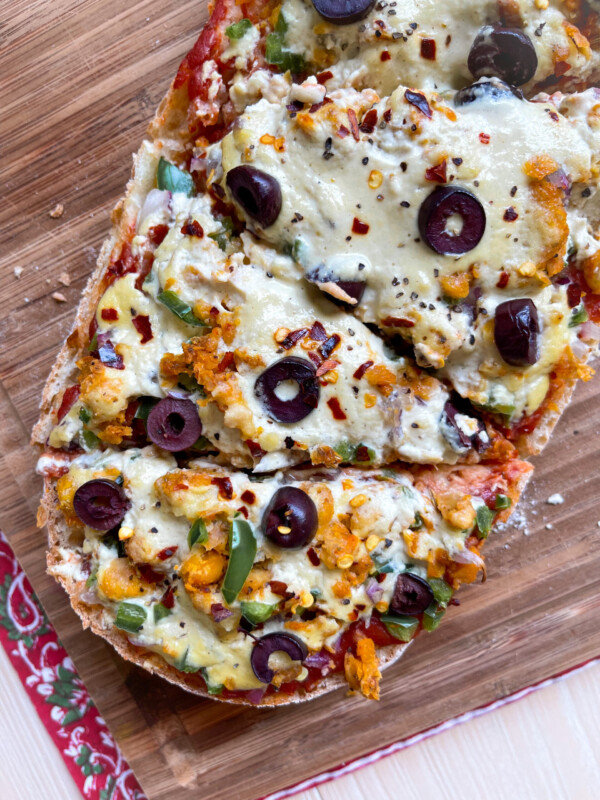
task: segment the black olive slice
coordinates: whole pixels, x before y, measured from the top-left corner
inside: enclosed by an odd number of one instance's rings
[[[521,90],[498,79],[484,81],[479,81],[462,88],[454,95],[454,102],[455,106],[460,107],[482,100],[490,100],[494,101],[507,98],[515,98],[521,100],[525,100]]]
[[[291,356],[281,359],[266,369],[257,379],[255,385],[255,394],[261,401],[266,410],[273,419],[283,423],[292,423],[301,421],[316,408],[319,402],[320,390],[315,367],[309,360]],[[276,393],[277,387],[284,382],[292,382],[297,384],[298,390],[294,397],[287,399],[281,399]]]
[[[226,183],[234,199],[250,217],[256,221],[261,227],[266,228],[274,224],[280,213],[282,205],[282,195],[279,183],[274,177],[254,167],[246,165],[241,165],[234,168],[227,173]]]
[[[318,516],[316,507],[313,501],[307,493],[297,487],[287,486],[278,489],[271,499],[264,513],[262,520],[262,529],[265,536],[280,547],[291,549],[304,547],[311,541],[317,531],[318,523]]]
[[[472,447],[479,453],[484,451],[490,446],[490,440],[483,421],[476,416],[471,409],[462,408],[464,404],[460,402],[460,398],[456,398],[456,402],[449,399],[445,404],[443,414],[441,432],[450,444],[452,448],[458,452],[464,452]],[[458,415],[466,417],[474,423],[472,432],[465,430],[461,419],[456,419]]]
[[[281,632],[275,632],[263,636],[255,642],[250,659],[253,671],[258,680],[266,684],[270,684],[275,676],[274,670],[269,667],[269,659],[274,652],[285,652],[294,661],[304,661],[308,653],[307,647],[299,638],[292,634]]]
[[[357,280],[335,280],[334,283],[346,294],[356,302],[356,304],[360,303],[366,287],[366,282]]]
[[[375,4],[375,0],[312,0],[314,6],[317,12],[326,20],[334,24],[340,25],[349,24],[361,20],[368,14]]]
[[[501,356],[505,362],[513,366],[530,366],[538,361],[538,342],[540,329],[537,309],[533,301],[528,298],[519,298],[502,303],[496,308],[494,328],[494,337],[496,346]]]
[[[439,186],[421,204],[418,217],[419,231],[424,242],[434,251],[443,255],[462,255],[475,248],[483,236],[486,226],[486,218],[483,206],[474,194],[464,188],[456,186]],[[454,230],[447,227],[454,216],[463,220],[460,229]]]
[[[76,490],[73,500],[73,506],[76,514],[83,523],[94,529],[106,532],[119,525],[122,521],[131,504],[122,488],[113,481],[105,479],[94,479],[85,483]]]
[[[197,405],[189,399],[167,397],[158,402],[150,412],[147,421],[147,430],[148,436],[154,444],[170,452],[178,452],[190,447],[197,441],[202,432],[202,424],[198,415]]]
[[[523,85],[533,77],[537,69],[538,61],[534,45],[529,36],[519,29],[488,25],[483,27],[476,36],[468,57],[468,67],[474,78],[489,77],[497,77],[509,84],[516,86]]]
[[[416,615],[424,612],[429,605],[433,602],[434,598],[433,592],[428,582],[422,578],[411,573],[403,573],[398,576],[396,582],[393,597],[389,606],[393,612],[406,615]]]

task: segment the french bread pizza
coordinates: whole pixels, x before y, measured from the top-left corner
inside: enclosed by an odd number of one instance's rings
[[[134,159],[131,181],[112,214],[112,228],[82,297],[73,328],[49,374],[33,436],[45,485],[38,520],[48,530],[48,571],[62,584],[83,624],[108,641],[123,657],[201,696],[259,707],[305,701],[338,687],[379,700],[381,670],[398,659],[415,636],[434,632],[460,586],[486,575],[481,547],[496,525],[507,521],[534,469],[526,459],[541,452],[579,380],[588,380],[600,335],[600,47],[596,3],[520,0],[402,3],[367,0],[285,0],[281,3],[216,0],[200,37],[184,60]]]

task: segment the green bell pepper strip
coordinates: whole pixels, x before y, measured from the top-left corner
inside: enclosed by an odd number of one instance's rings
[[[164,618],[170,616],[172,612],[171,609],[166,608],[160,601],[159,603],[155,604],[153,608],[154,618],[154,623],[157,624]]]
[[[433,631],[438,627],[445,612],[445,608],[441,607],[434,601],[425,611],[424,610],[422,623],[425,630],[429,632]]]
[[[159,398],[148,396],[141,396],[138,402],[138,406],[133,417],[137,419],[147,420],[152,408],[159,402]]]
[[[158,294],[157,299],[164,305],[174,314],[185,323],[193,327],[209,327],[194,314],[191,306],[180,299],[178,295],[173,291],[167,290]]]
[[[381,620],[390,634],[396,638],[403,642],[407,642],[411,641],[418,627],[419,623],[418,618],[412,616],[387,613],[381,616]]]
[[[89,423],[92,418],[92,414],[86,406],[81,406],[79,413],[79,419],[84,423]]]
[[[115,626],[120,629],[132,633],[137,633],[145,622],[148,614],[144,608],[135,604],[125,602],[121,602],[118,607],[115,622]]]
[[[573,309],[571,317],[568,324],[569,328],[575,327],[587,321],[588,319],[588,314],[582,302],[580,305]]]
[[[257,625],[266,621],[271,617],[277,608],[279,604],[270,604],[253,601],[241,601],[241,611],[244,618],[253,625]]]
[[[222,587],[222,592],[226,602],[230,605],[235,601],[253,565],[257,550],[257,543],[254,532],[248,522],[242,519],[235,519],[230,523],[229,540],[229,560]]]
[[[253,27],[250,19],[244,18],[227,27],[225,33],[230,40],[239,40]]]
[[[435,578],[427,578],[428,582],[433,592],[436,603],[446,607],[453,595],[453,591],[450,585],[441,579]]]
[[[512,503],[511,498],[506,495],[502,494],[497,494],[495,500],[494,506],[496,510],[503,510],[511,507]]]
[[[495,514],[486,505],[482,505],[477,508],[476,517],[478,533],[477,534],[479,538],[487,538],[490,533]]]
[[[174,193],[179,192],[183,193],[189,197],[194,196],[194,184],[193,179],[190,173],[177,167],[173,164],[161,157],[157,170],[157,185],[159,190],[167,190]]]
[[[197,518],[190,528],[188,535],[188,545],[190,549],[196,544],[203,544],[208,539],[208,533],[205,522],[202,518]]]

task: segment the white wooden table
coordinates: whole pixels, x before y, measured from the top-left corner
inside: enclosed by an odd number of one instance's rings
[[[517,701],[456,726],[358,771],[295,796],[295,800],[361,800],[366,797],[381,800],[525,800],[596,800],[600,793],[600,666],[593,665]],[[0,646],[0,799],[5,800],[81,800],[81,796],[65,766],[59,753],[38,717],[4,651]]]

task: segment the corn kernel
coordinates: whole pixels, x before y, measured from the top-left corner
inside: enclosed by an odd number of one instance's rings
[[[308,670],[306,667],[302,667],[302,668],[295,680],[300,681],[300,682],[305,680],[308,676]]]
[[[307,608],[311,607],[314,603],[314,596],[309,592],[302,591],[300,598],[302,607]]]
[[[124,541],[133,537],[135,533],[134,529],[127,526],[122,526],[119,530],[118,537],[120,541]]]
[[[385,601],[381,601],[375,604],[375,606],[376,610],[381,613],[385,613],[388,609],[388,605]]]
[[[368,552],[372,552],[376,548],[380,542],[380,538],[374,534],[370,534],[365,542],[365,546]]]
[[[518,267],[519,274],[525,277],[531,277],[535,275],[537,269],[535,264],[531,261],[527,261]]]
[[[365,408],[369,408],[374,407],[377,401],[376,395],[368,393],[366,393],[364,398],[364,402]]]
[[[349,490],[353,488],[354,484],[352,480],[350,479],[344,479],[342,482],[342,486],[344,490]]]
[[[352,508],[357,508],[363,505],[367,501],[367,497],[363,494],[359,494],[352,498],[349,503]]]
[[[352,556],[348,555],[344,555],[339,558],[337,562],[337,567],[341,569],[348,569],[353,564],[353,560]]]
[[[381,185],[383,181],[383,177],[382,173],[378,170],[371,170],[368,180],[368,184],[371,189],[378,189]]]

